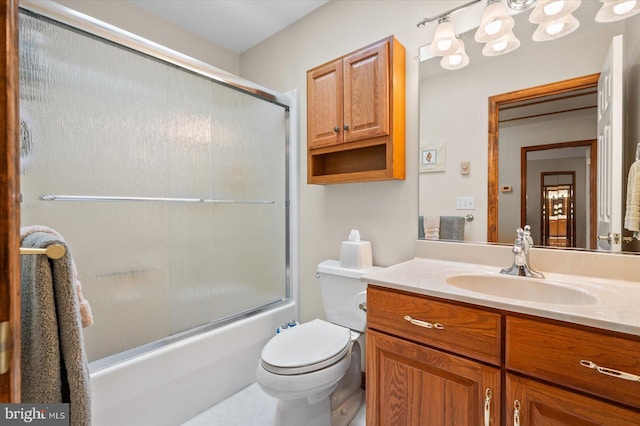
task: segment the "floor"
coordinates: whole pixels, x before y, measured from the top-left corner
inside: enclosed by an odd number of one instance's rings
[[[276,407],[276,400],[267,395],[254,383],[228,398],[186,422],[181,426],[277,426],[272,423]],[[365,410],[363,405],[350,426],[365,426]]]

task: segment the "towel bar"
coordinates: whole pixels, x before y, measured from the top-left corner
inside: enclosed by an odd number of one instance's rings
[[[58,259],[62,257],[65,253],[65,247],[59,244],[53,244],[46,248],[28,248],[20,247],[20,254],[44,254],[51,259]]]
[[[214,199],[192,198],[172,198],[150,197],[132,197],[110,196],[86,196],[64,195],[42,195],[39,200],[46,201],[86,201],[109,202],[166,202],[189,203],[210,203],[233,204],[275,204],[275,201],[271,200],[234,200]]]

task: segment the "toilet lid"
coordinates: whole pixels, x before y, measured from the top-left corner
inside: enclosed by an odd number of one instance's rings
[[[344,357],[350,350],[351,334],[349,329],[321,320],[317,319],[294,327],[273,337],[262,350],[261,363],[266,370],[273,373],[285,375],[300,374],[318,370],[333,364]]]

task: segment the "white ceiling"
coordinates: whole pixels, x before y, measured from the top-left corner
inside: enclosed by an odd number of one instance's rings
[[[134,5],[185,30],[196,34],[216,44],[236,53],[240,54],[263,41],[330,0],[129,0]]]

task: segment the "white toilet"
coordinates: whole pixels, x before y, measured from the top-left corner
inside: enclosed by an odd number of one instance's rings
[[[279,400],[274,425],[279,426],[347,426],[357,413],[362,403],[363,395],[361,388],[361,347],[357,340],[362,336],[366,327],[366,283],[360,281],[361,276],[378,268],[374,267],[366,270],[341,269],[339,260],[328,260],[318,264],[318,274],[327,321],[317,319],[285,330],[271,338],[263,349],[257,371],[257,383],[264,392]]]

